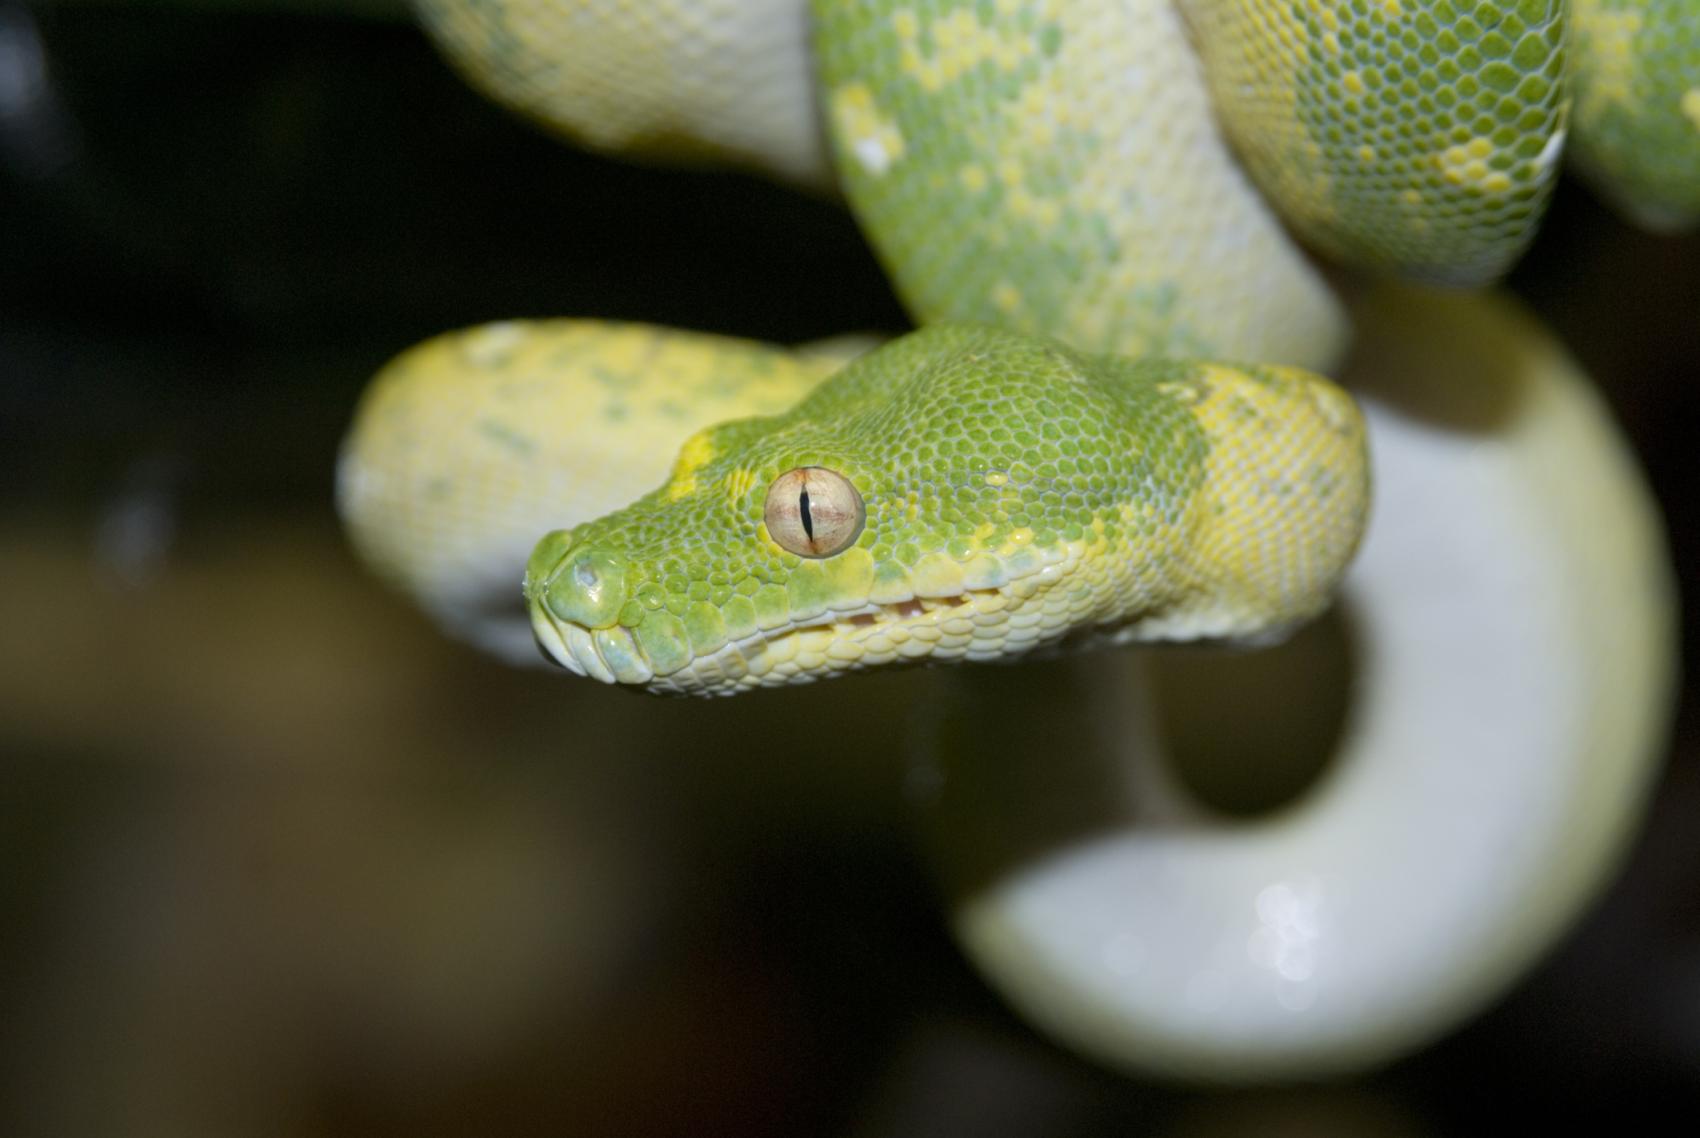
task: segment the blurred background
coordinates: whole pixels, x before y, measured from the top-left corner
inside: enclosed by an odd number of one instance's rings
[[[464,89],[411,26],[351,2],[270,14],[234,4],[64,3],[34,8],[0,0],[0,1134],[82,1136],[594,1135],[1457,1134],[1551,1121],[1610,1126],[1650,1099],[1692,1118],[1700,1093],[1700,727],[1686,699],[1647,824],[1614,888],[1547,963],[1475,1023],[1391,1069],[1345,1084],[1257,1092],[1175,1087],[1105,1072],[1056,1049],[1006,1012],[951,944],[914,828],[903,735],[923,674],[870,677],[710,704],[654,700],[495,664],[442,638],[351,560],[330,502],[337,445],[365,380],[393,353],[435,332],[495,318],[568,314],[648,320],[782,341],[905,324],[850,220],[835,207],[740,175],[651,170],[572,152]],[[1512,280],[1604,387],[1664,504],[1679,575],[1696,567],[1693,440],[1700,425],[1700,240],[1638,235],[1567,182],[1543,238]]]

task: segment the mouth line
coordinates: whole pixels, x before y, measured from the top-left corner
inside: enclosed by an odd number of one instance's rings
[[[691,670],[704,661],[733,656],[741,661],[744,671],[773,645],[791,637],[837,629],[847,637],[869,636],[884,628],[899,626],[911,627],[923,621],[936,623],[973,610],[977,603],[1007,592],[1008,585],[964,590],[947,596],[935,597],[913,596],[902,601],[879,603],[870,602],[856,608],[827,612],[803,622],[758,630],[701,655],[672,672],[660,675],[636,647],[628,660],[609,661],[593,630],[553,618],[532,625],[534,636],[545,655],[568,671],[609,683],[648,683]],[[631,635],[615,626],[626,639]]]
[[[963,589],[955,594],[939,597],[912,597],[900,602],[869,603],[857,609],[828,614],[804,623],[758,633],[737,642],[742,643],[764,636],[771,639],[790,633],[837,627],[871,627],[904,621],[934,613],[945,613],[969,605],[974,598],[985,598],[997,595],[1003,591],[997,588]]]

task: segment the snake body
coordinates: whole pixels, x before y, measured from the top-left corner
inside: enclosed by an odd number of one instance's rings
[[[799,91],[812,73],[845,193],[922,329],[835,371],[819,356],[657,329],[564,322],[502,325],[443,338],[403,356],[373,384],[343,456],[340,506],[365,557],[452,628],[515,657],[530,634],[513,612],[522,561],[531,632],[557,663],[600,680],[713,695],[900,662],[1000,659],[1097,643],[1197,636],[1266,639],[1325,608],[1363,534],[1371,471],[1398,490],[1373,525],[1428,536],[1400,557],[1368,556],[1346,587],[1396,617],[1371,628],[1364,717],[1344,743],[1352,788],[1252,841],[1214,830],[1150,858],[1138,836],[1026,868],[1004,888],[964,885],[956,910],[964,941],[1001,987],[1057,1036],[1115,1063],[1219,1074],[1290,1074],[1372,1062],[1415,1043],[1476,1005],[1545,945],[1596,885],[1638,802],[1669,682],[1668,581],[1647,496],[1560,354],[1518,318],[1386,291],[1367,305],[1357,382],[1433,372],[1368,408],[1370,426],[1334,384],[1352,323],[1300,243],[1373,271],[1476,284],[1501,273],[1532,236],[1570,135],[1594,165],[1643,128],[1671,151],[1611,190],[1662,221],[1681,219],[1700,134],[1682,135],[1696,46],[1671,5],[1453,0],[1188,1],[924,0],[797,4],[425,0],[425,20],[473,81],[590,145],[685,149],[819,184],[822,153]],[[1277,886],[1345,872],[1358,891],[1416,889],[1431,834],[1389,841],[1385,858],[1360,852],[1410,815],[1437,825],[1468,781],[1481,801],[1452,820],[1478,858],[1520,824],[1533,838],[1495,868],[1453,858],[1420,889],[1433,941],[1393,944],[1364,921],[1383,910],[1329,892],[1299,920]],[[1471,714],[1491,729],[1446,736],[1444,699],[1471,636],[1494,647]],[[1444,341],[1448,322],[1468,330],[1471,357],[1399,340],[1391,310]],[[1640,81],[1628,59],[1675,45],[1678,77]],[[1605,625],[1576,613],[1610,589],[1634,597]],[[1583,507],[1622,536],[1611,554],[1589,552]],[[1087,706],[1121,726],[1113,752],[1157,746],[1135,722]],[[1449,373],[1469,373],[1487,394],[1478,407]],[[1563,512],[1539,505],[1553,487],[1573,495]]]
[[[1700,62],[1700,22],[1686,0],[1575,0],[1572,11],[1576,134],[1574,152],[1580,171],[1628,215],[1645,227],[1674,232],[1692,228],[1700,219]]]

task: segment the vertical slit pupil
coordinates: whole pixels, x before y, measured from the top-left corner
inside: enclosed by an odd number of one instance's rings
[[[814,537],[809,494],[805,487],[799,494],[799,510],[801,522],[807,537],[812,541]]]

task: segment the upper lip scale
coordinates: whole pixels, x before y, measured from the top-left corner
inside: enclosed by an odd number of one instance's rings
[[[606,683],[617,683],[617,677],[602,655],[591,632],[576,625],[567,625],[567,641],[569,648],[589,675]],[[651,675],[654,669],[649,668]]]
[[[585,675],[581,665],[562,639],[558,629],[553,621],[532,621],[533,633],[542,651],[559,665],[579,675]]]

